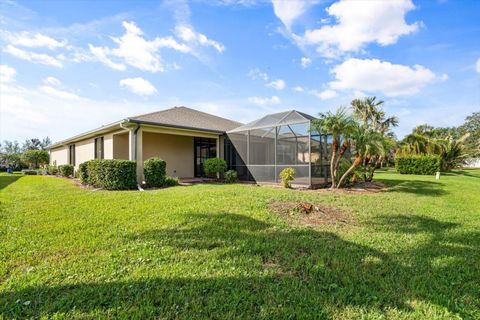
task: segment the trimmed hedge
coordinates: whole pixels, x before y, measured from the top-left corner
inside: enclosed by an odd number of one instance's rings
[[[22,170],[22,173],[25,175],[38,175],[38,171],[36,170],[29,169],[26,169]]]
[[[74,172],[74,168],[73,165],[65,164],[66,165],[62,165],[58,166],[58,172],[61,176],[66,177],[68,177],[73,176]]]
[[[397,171],[401,174],[432,175],[441,170],[441,157],[437,155],[403,155],[395,157],[395,167]]]
[[[204,171],[207,176],[212,176],[217,175],[217,178],[220,178],[220,175],[224,173],[227,169],[227,165],[224,159],[218,158],[208,158],[203,164]]]
[[[58,169],[57,167],[53,165],[48,165],[50,166],[47,166],[46,170],[48,175],[57,175],[58,173]]]
[[[238,179],[238,175],[236,171],[234,170],[229,170],[224,173],[225,178],[225,181],[228,183],[233,183],[237,181]]]
[[[166,162],[158,157],[154,157],[147,159],[144,163],[144,175],[146,184],[150,187],[161,187],[165,185],[166,179]]]
[[[86,183],[95,187],[110,190],[132,189],[136,187],[137,183],[136,178],[136,161],[120,160],[115,160],[105,159],[103,160],[91,160],[81,164],[79,167],[80,172],[79,175],[82,183]]]

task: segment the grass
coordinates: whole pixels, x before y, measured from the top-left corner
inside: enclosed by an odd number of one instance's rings
[[[465,170],[443,175],[438,182],[432,177],[399,175],[389,172],[378,173],[378,179],[392,187],[387,191],[373,194],[316,193],[240,185],[198,185],[143,192],[133,191],[116,192],[83,190],[66,179],[37,176],[0,176],[0,318],[111,318],[252,319],[315,318],[358,319],[480,318],[480,170]],[[266,210],[267,205],[272,199],[290,201],[304,200],[332,206],[349,211],[356,222],[348,226],[326,225],[313,228],[291,225]]]

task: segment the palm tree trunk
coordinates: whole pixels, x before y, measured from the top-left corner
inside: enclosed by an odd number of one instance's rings
[[[345,172],[339,181],[337,188],[341,188],[343,185],[344,180],[345,180],[352,171],[361,164],[362,160],[362,158],[361,156],[357,154],[354,161],[347,171]]]
[[[330,163],[330,167],[332,183],[331,189],[336,187],[336,181],[335,183],[336,178],[335,174],[336,174],[335,168],[334,168],[336,157],[337,152],[338,148],[338,141],[336,137],[333,137],[332,150],[332,157]]]
[[[335,162],[334,169],[334,175],[336,178],[339,165],[340,162],[342,158],[347,150],[349,146],[349,140],[347,139],[345,139],[343,143],[338,156]]]

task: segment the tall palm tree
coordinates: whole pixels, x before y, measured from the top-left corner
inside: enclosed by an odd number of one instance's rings
[[[352,132],[351,135],[352,142],[355,150],[355,155],[354,160],[352,164],[347,171],[343,174],[338,183],[337,188],[341,188],[345,180],[364,160],[368,155],[377,154],[383,148],[382,144],[384,138],[380,133],[365,127],[362,125],[357,125]]]
[[[319,118],[312,121],[312,128],[319,132],[330,134],[332,135],[332,151],[330,163],[330,172],[332,180],[332,188],[335,188],[337,177],[337,170],[341,159],[349,147],[349,135],[355,126],[355,122],[352,116],[348,113],[344,107],[340,107],[333,113],[329,111],[326,113],[320,113]],[[340,143],[343,140],[342,146],[339,153]]]

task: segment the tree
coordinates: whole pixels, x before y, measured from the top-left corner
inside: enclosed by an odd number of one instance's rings
[[[312,128],[319,132],[330,134],[332,135],[332,152],[330,164],[330,172],[332,179],[332,183],[331,187],[335,189],[337,178],[337,172],[340,161],[349,147],[349,135],[355,126],[355,122],[352,117],[352,116],[347,113],[345,108],[338,108],[335,113],[329,112],[319,114],[319,119],[312,120]],[[340,149],[340,143],[343,139],[342,146]]]
[[[22,147],[23,150],[44,150],[52,143],[51,139],[47,136],[41,140],[37,138],[26,139]]]
[[[469,155],[472,157],[480,157],[480,112],[475,112],[466,118],[466,119],[464,124],[458,128],[461,134],[470,133],[469,137],[465,141],[465,147],[468,151]]]
[[[49,155],[48,151],[44,150],[28,150],[24,152],[22,156],[22,160],[32,169],[36,169],[43,165],[48,164],[49,162]]]
[[[355,156],[352,164],[342,176],[339,181],[337,188],[343,187],[343,184],[346,179],[357,167],[361,165],[365,158],[371,155],[380,153],[383,147],[382,145],[384,137],[378,132],[366,127],[362,125],[357,125],[352,132],[351,137],[352,142],[355,150]]]

